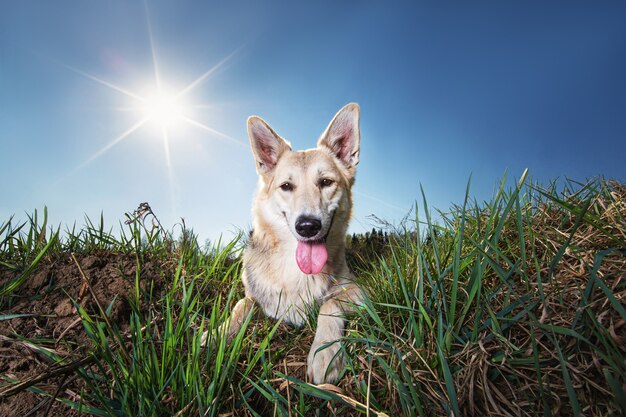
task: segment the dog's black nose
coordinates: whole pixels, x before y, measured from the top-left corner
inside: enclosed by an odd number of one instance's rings
[[[305,216],[301,216],[296,220],[295,227],[296,231],[299,235],[303,237],[308,238],[312,237],[319,233],[322,226],[321,221],[316,218],[312,217]]]

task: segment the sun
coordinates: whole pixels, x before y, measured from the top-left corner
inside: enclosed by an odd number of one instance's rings
[[[163,128],[171,128],[183,122],[187,116],[188,110],[185,105],[177,95],[161,91],[158,91],[148,96],[140,103],[140,109],[146,121]]]
[[[162,141],[170,192],[171,205],[175,207],[174,197],[175,191],[175,177],[171,157],[171,139],[182,136],[185,125],[193,127],[207,133],[214,139],[225,140],[235,145],[245,147],[247,142],[232,137],[199,121],[193,114],[203,105],[189,101],[190,94],[228,63],[244,46],[237,48],[183,88],[172,90],[168,89],[168,85],[172,85],[162,78],[149,18],[147,18],[148,24],[148,31],[153,68],[152,81],[146,82],[152,87],[144,90],[137,88],[130,89],[70,66],[64,65],[70,70],[95,82],[121,94],[131,101],[120,107],[137,115],[136,121],[120,134],[111,140],[76,167],[74,171],[81,169],[88,165],[109,151],[114,147],[141,129],[150,126],[158,128],[156,136],[154,130],[150,134]]]
[[[126,130],[110,141],[103,147],[81,163],[76,169],[80,169],[88,165],[140,129],[149,125],[159,128],[158,138],[162,139],[165,156],[165,165],[168,169],[170,178],[173,178],[170,156],[170,137],[180,131],[184,124],[200,129],[209,134],[214,138],[231,142],[239,146],[246,146],[243,142],[204,124],[192,116],[192,109],[202,107],[197,104],[192,105],[186,99],[188,95],[230,60],[241,49],[238,48],[185,87],[177,90],[169,90],[162,81],[153,48],[154,81],[150,83],[154,87],[147,89],[134,91],[120,86],[93,75],[72,67],[65,66],[70,70],[93,81],[121,94],[132,101],[132,105],[121,107],[138,115],[137,121]]]

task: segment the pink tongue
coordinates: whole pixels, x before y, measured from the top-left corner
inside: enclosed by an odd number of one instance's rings
[[[327,260],[328,256],[327,250],[324,243],[314,242],[315,243],[298,241],[296,253],[296,260],[299,267],[304,274],[317,274],[321,272]]]

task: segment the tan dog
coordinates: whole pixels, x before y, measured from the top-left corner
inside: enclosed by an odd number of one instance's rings
[[[345,323],[344,314],[356,303],[360,302],[363,293],[353,282],[345,257],[345,238],[352,207],[351,191],[359,158],[360,133],[359,126],[360,108],[352,102],[338,112],[320,138],[315,149],[293,152],[289,143],[276,134],[262,118],[253,116],[248,119],[248,132],[259,178],[258,188],[253,207],[254,229],[244,253],[242,278],[246,297],[235,304],[228,327],[229,340],[236,334],[254,304],[258,304],[267,316],[299,326],[304,323],[307,311],[316,303],[320,305],[317,329],[308,358],[308,376],[314,383],[335,382],[343,367],[338,340],[343,336]]]

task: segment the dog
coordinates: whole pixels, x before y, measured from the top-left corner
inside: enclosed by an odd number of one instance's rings
[[[319,305],[317,328],[307,361],[307,375],[315,384],[336,382],[345,364],[338,343],[344,332],[346,315],[363,301],[363,292],[355,283],[345,259],[345,238],[352,210],[352,188],[360,153],[360,107],[355,103],[349,103],[337,113],[319,139],[316,148],[302,151],[292,151],[291,145],[281,137],[259,116],[250,116],[247,121],[248,133],[259,179],[252,210],[253,230],[244,250],[242,280],[245,290],[245,297],[237,302],[223,330],[230,341],[237,333],[253,307],[257,304],[266,315],[274,319],[281,319],[294,326],[302,326],[313,305]]]

